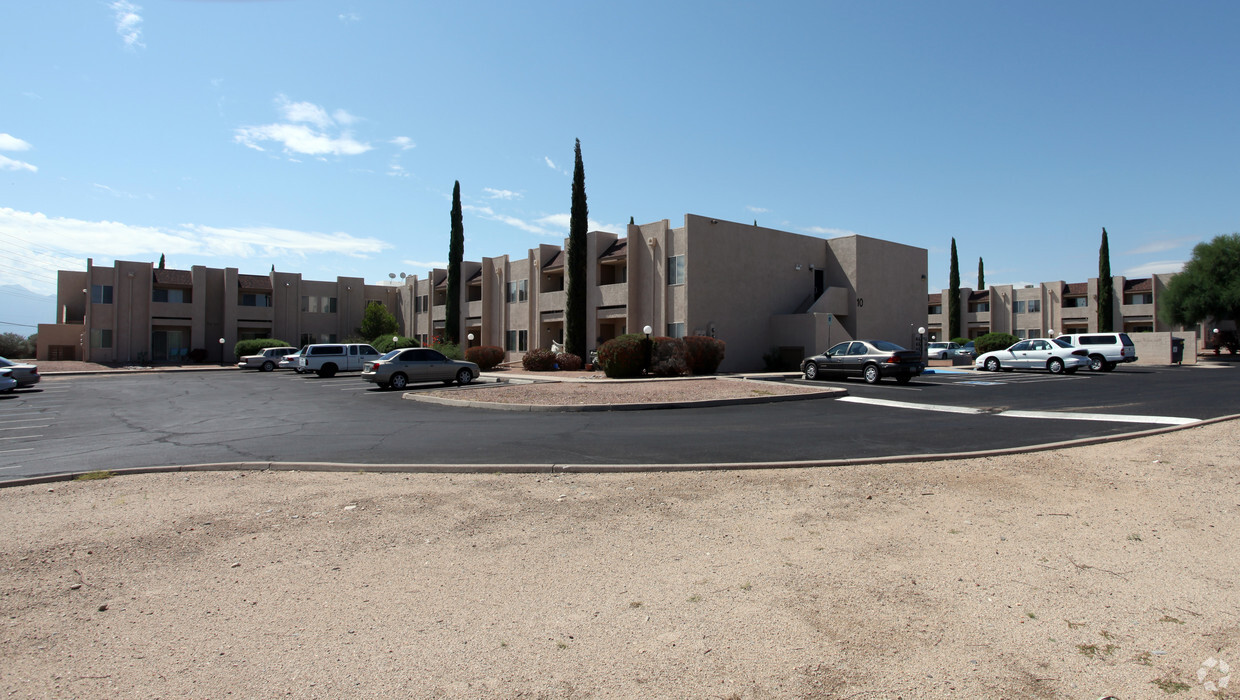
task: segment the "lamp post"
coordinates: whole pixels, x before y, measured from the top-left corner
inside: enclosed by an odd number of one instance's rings
[[[466,339],[467,337],[467,349],[472,346],[472,342],[475,337],[472,332],[467,334]]]
[[[642,328],[645,335],[645,343],[644,343],[646,352],[645,365],[645,369],[648,373],[651,364],[653,347],[650,338],[650,334],[654,331],[650,325],[646,325]]]
[[[221,352],[221,366],[226,366],[224,359],[224,345],[226,341],[225,337],[220,337],[218,340]]]

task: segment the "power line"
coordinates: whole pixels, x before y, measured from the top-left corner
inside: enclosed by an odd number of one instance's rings
[[[36,328],[37,330],[38,325],[23,324],[13,323],[0,321],[0,325],[21,327],[32,328]]]

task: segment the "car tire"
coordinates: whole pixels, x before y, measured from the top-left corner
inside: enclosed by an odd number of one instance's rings
[[[1092,371],[1103,371],[1105,368],[1107,363],[1102,355],[1091,355],[1089,358],[1089,369]]]
[[[1118,363],[1112,362],[1105,362],[1102,369],[1107,372],[1114,370]]]
[[[467,368],[463,368],[456,374],[456,383],[461,386],[464,386],[472,382],[473,378],[472,372]]]
[[[391,377],[386,387],[397,391],[405,389],[408,383],[407,377],[402,373],[394,373]]]
[[[868,384],[877,384],[881,379],[881,372],[877,365],[871,364],[864,367],[863,372],[863,377]]]
[[[997,358],[991,357],[986,360],[984,364],[986,371],[995,372],[1000,371],[1001,365]]]
[[[260,367],[260,371],[265,372],[270,372],[274,370],[275,366],[273,362],[269,361],[265,361]]]
[[[1058,358],[1053,358],[1047,362],[1047,367],[1048,371],[1053,374],[1061,374],[1064,372],[1065,368],[1063,361]]]
[[[329,363],[320,368],[317,373],[320,378],[329,378],[334,376],[337,371],[337,366]]]
[[[817,364],[813,362],[808,362],[804,368],[804,374],[807,380],[812,381],[817,380],[819,376],[818,368]]]

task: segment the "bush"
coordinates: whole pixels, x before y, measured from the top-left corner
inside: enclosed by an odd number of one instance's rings
[[[608,378],[630,378],[640,376],[647,366],[649,341],[641,334],[625,334],[603,343],[597,350],[597,363]]]
[[[412,348],[421,347],[415,338],[400,336],[394,336],[390,333],[374,338],[370,343],[381,355],[395,349]],[[396,338],[395,342],[392,337]]]
[[[681,339],[668,337],[654,337],[652,341],[651,361],[648,370],[651,375],[664,377],[685,375],[689,373],[689,368],[687,360],[686,345]]]
[[[236,343],[234,350],[235,358],[258,354],[264,349],[272,347],[292,347],[291,343],[282,340],[266,338],[268,339],[259,339],[243,340]]]
[[[954,342],[963,347],[965,345],[969,342],[968,338],[959,337],[955,338],[952,338],[950,342]]]
[[[434,336],[430,347],[438,351],[446,357],[450,359],[460,360],[464,358],[461,350],[459,344],[448,341],[440,336]]]
[[[503,349],[497,346],[478,346],[468,348],[464,354],[465,359],[478,365],[481,371],[489,371],[499,365],[505,359],[505,353]]]
[[[582,358],[574,354],[566,353],[562,352],[555,355],[555,361],[561,371],[579,371],[583,366]]]
[[[545,349],[537,348],[527,352],[522,359],[522,365],[526,371],[551,371],[555,369],[556,359],[556,355],[550,351]]]
[[[724,358],[725,348],[725,342],[709,336],[686,336],[683,340],[686,350],[686,360],[690,373],[696,375],[714,374]]]
[[[1019,341],[1019,339],[1013,335],[1006,333],[989,333],[979,337],[974,340],[976,351],[978,355],[988,352],[1005,349]]]

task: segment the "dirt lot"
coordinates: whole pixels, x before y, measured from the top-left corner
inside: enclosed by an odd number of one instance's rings
[[[5,697],[145,698],[149,697],[786,698],[1100,698],[1211,697],[1204,684],[1222,680],[1221,661],[1240,665],[1240,558],[1234,553],[1240,525],[1236,455],[1240,426],[1231,421],[1127,442],[1003,458],[810,470],[591,475],[415,475],[347,473],[204,473],[137,476],[0,489],[0,689]]]

